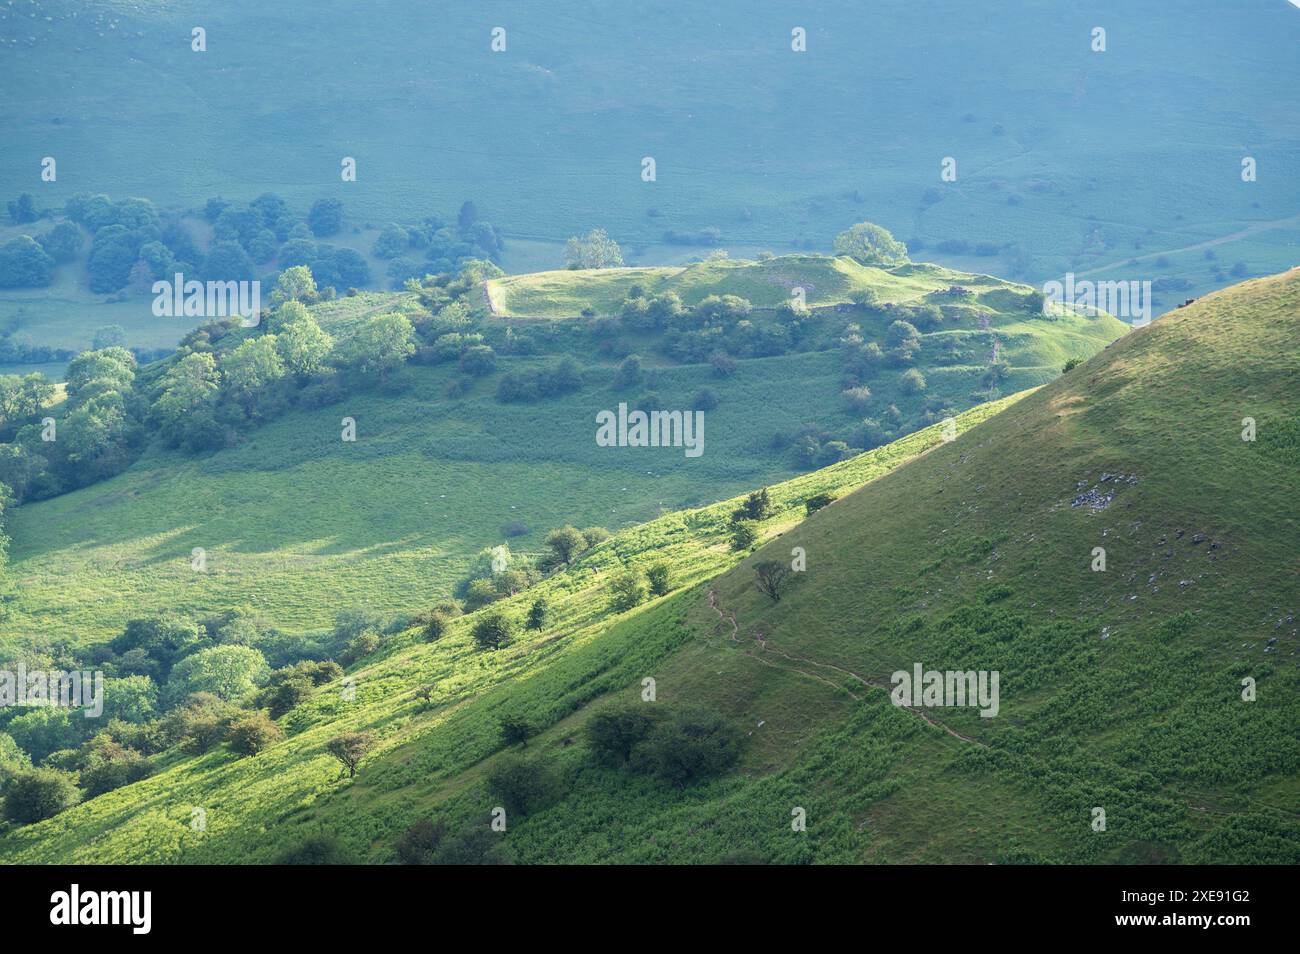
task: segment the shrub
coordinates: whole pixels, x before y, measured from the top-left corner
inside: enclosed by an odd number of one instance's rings
[[[904,393],[911,394],[919,394],[924,392],[927,386],[926,379],[919,370],[913,368],[902,373],[899,378],[899,387]]]
[[[657,563],[647,570],[647,578],[651,594],[658,596],[666,595],[671,590],[670,576],[671,572],[668,563]]]
[[[506,717],[499,720],[500,734],[504,745],[508,747],[516,745],[527,746],[527,740],[535,734],[536,730],[531,724],[522,719],[514,717]]]
[[[823,508],[833,502],[835,498],[831,494],[825,493],[821,493],[808,498],[805,502],[806,513],[809,515]]]
[[[498,760],[488,774],[487,781],[489,792],[506,810],[509,815],[528,815],[546,806],[557,792],[556,779],[549,767],[539,759],[527,760],[514,756],[507,756]]]
[[[672,713],[668,718],[659,720],[643,741],[635,746],[630,760],[634,770],[648,772],[679,788],[730,769],[739,757],[740,735],[716,714],[706,711],[686,710]]]
[[[752,522],[744,521],[737,521],[731,526],[730,547],[735,553],[747,550],[753,547],[757,541],[757,531],[755,526]]]
[[[285,737],[283,731],[262,712],[252,712],[231,723],[228,734],[228,742],[233,751],[246,756],[254,756]]]
[[[409,865],[431,865],[446,836],[446,824],[442,819],[432,820],[422,819],[414,824],[401,835],[395,846],[395,852],[400,862]]]
[[[49,768],[37,768],[17,773],[8,784],[5,796],[5,818],[17,824],[34,823],[54,816],[76,804],[80,798],[75,777],[71,773]]]
[[[614,766],[622,766],[628,762],[636,746],[646,738],[656,723],[657,711],[643,703],[630,705],[598,713],[589,720],[584,730],[589,750],[599,763]]]
[[[281,853],[275,860],[275,865],[339,865],[352,864],[353,860],[349,853],[341,845],[333,835],[323,835],[310,836],[296,846]]]
[[[474,626],[472,632],[473,638],[480,648],[497,650],[508,644],[512,635],[513,623],[508,617],[501,613],[486,613]]]
[[[755,565],[755,571],[757,575],[757,584],[760,590],[774,602],[780,602],[780,592],[787,581],[792,571],[787,564],[777,561],[762,561]]]
[[[638,605],[645,600],[646,588],[641,574],[635,570],[629,569],[616,575],[610,584],[612,594],[611,607],[617,611],[625,611]]]

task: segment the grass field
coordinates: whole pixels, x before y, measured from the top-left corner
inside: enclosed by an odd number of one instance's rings
[[[531,532],[509,541],[512,549],[537,550],[546,531],[568,523],[621,528],[799,473],[789,451],[772,448],[773,436],[813,422],[832,431],[850,431],[868,412],[854,413],[842,401],[843,357],[835,350],[742,360],[736,376],[720,381],[706,365],[676,365],[653,353],[654,334],[636,340],[656,381],[631,392],[610,389],[616,363],[599,353],[573,322],[558,322],[556,353],[577,356],[587,368],[588,386],[576,394],[530,406],[497,402],[493,376],[460,399],[444,396],[455,372],[450,366],[408,368],[409,388],[397,396],[362,393],[320,410],[296,412],[251,432],[245,445],[195,459],[155,448],[119,477],[8,513],[12,593],[3,605],[5,637],[26,641],[61,634],[81,641],[114,635],[129,618],[168,608],[202,613],[246,603],[275,625],[297,631],[325,626],[340,609],[361,605],[409,612],[448,594],[480,548],[502,543],[502,526],[521,520]],[[896,368],[882,367],[870,381],[873,415],[893,404],[911,421],[929,400],[944,399],[957,411],[976,404],[995,335],[1007,374],[1001,394],[1052,381],[1069,358],[1088,358],[1126,331],[1122,323],[1108,316],[1037,320],[995,298],[976,300],[969,313],[924,336],[919,365],[928,380],[926,394],[903,393]],[[918,266],[896,275],[827,257],[803,256],[764,263],[709,262],[663,278],[689,302],[716,291],[734,290],[766,305],[787,299],[789,280],[807,284],[811,303],[840,302],[849,288],[875,287],[884,299],[906,300],[960,281],[982,296],[1016,288],[1000,281]],[[679,450],[601,448],[595,444],[595,414],[652,389],[669,408],[686,408],[704,387],[714,392],[721,403],[706,415],[705,454],[690,460]],[[544,273],[536,281],[558,297],[557,314],[583,306],[616,313],[623,287],[643,272]],[[344,338],[368,315],[414,305],[406,293],[366,293],[314,306],[316,316],[331,333]],[[832,316],[836,323],[858,322],[866,340],[884,339],[888,319],[851,314]],[[937,356],[947,338],[958,338],[967,363],[940,365]],[[552,360],[540,357],[501,359],[499,373]],[[207,573],[191,572],[190,553],[197,546],[209,553]],[[356,444],[339,442],[342,417],[358,421]],[[505,281],[534,295],[528,278]]]
[[[330,835],[356,860],[392,861],[394,841],[415,820],[441,817],[457,830],[487,825],[495,801],[484,780],[505,754],[496,721],[508,714],[540,729],[525,751],[559,782],[548,803],[510,818],[503,849],[518,862],[1141,862],[1297,863],[1300,859],[1300,762],[1295,567],[1277,556],[1294,550],[1297,424],[1292,383],[1300,369],[1300,273],[1287,273],[1223,291],[1135,333],[1033,394],[963,414],[954,443],[934,429],[771,489],[776,513],[761,525],[764,546],[742,559],[725,549],[727,504],[672,514],[627,530],[506,606],[518,614],[540,592],[556,611],[546,630],[495,653],[472,650],[468,618],[431,646],[402,634],[354,670],[355,702],[327,688],[283,719],[290,738],[255,757],[167,755],[162,773],[0,838],[0,856],[10,861],[268,862],[309,836]],[[613,700],[636,700],[644,677],[654,676],[661,706],[698,705],[723,713],[747,738],[738,769],[682,790],[595,764],[580,741],[584,723]],[[984,720],[972,709],[909,710],[888,704],[888,674],[919,662],[927,668],[1000,671],[1000,715]],[[613,573],[657,560],[673,565],[674,592],[621,615],[604,605]],[[322,746],[343,728],[369,728],[381,741],[355,781],[343,781]],[[787,560],[800,546],[808,562],[775,604],[753,587],[757,560]],[[805,520],[802,501],[822,491],[842,498]],[[807,832],[791,831],[792,809],[805,809]],[[190,829],[193,808],[207,811],[207,831]],[[1256,441],[1241,440],[1244,416],[1257,421]],[[1092,571],[1098,545],[1108,550],[1105,572]],[[1245,677],[1258,684],[1255,702],[1241,697]]]

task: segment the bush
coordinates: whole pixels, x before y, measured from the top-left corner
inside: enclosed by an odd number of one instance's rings
[[[668,563],[659,563],[650,567],[647,571],[647,578],[651,594],[655,596],[662,596],[667,594],[671,588],[670,576],[671,572]]]
[[[823,508],[833,502],[835,498],[831,494],[825,493],[821,493],[808,498],[805,502],[806,513],[809,515]]]
[[[511,638],[513,627],[512,621],[502,613],[493,612],[485,614],[474,626],[472,632],[473,638],[480,648],[497,650],[508,644]]]
[[[730,546],[733,552],[741,552],[752,548],[757,541],[757,531],[755,526],[752,522],[744,521],[738,521],[732,524],[730,540]]]
[[[910,394],[919,394],[924,392],[927,386],[927,381],[920,371],[916,369],[909,369],[901,374],[899,378],[899,386],[903,393]]]
[[[279,865],[344,865],[354,863],[349,853],[341,845],[333,835],[317,835],[309,837],[296,846],[280,854],[274,862]]]
[[[598,713],[589,720],[584,730],[588,747],[597,762],[611,766],[621,766],[628,763],[636,746],[647,737],[656,724],[659,711],[643,703],[630,705]]]
[[[5,796],[5,818],[17,824],[33,823],[52,817],[76,804],[80,799],[75,777],[71,773],[49,768],[38,768],[17,773],[8,784]]]
[[[262,712],[253,712],[231,723],[228,734],[228,742],[233,751],[246,756],[255,756],[273,744],[284,739],[284,732]]]
[[[679,788],[730,769],[739,758],[740,734],[715,713],[685,709],[658,721],[643,741],[635,746],[630,762],[633,770],[648,772]]]
[[[550,768],[539,759],[527,760],[514,756],[507,756],[498,760],[488,774],[487,781],[489,792],[506,810],[508,815],[527,815],[545,807],[557,792],[556,780]]]
[[[529,630],[537,631],[541,631],[545,626],[548,614],[548,606],[546,600],[539,596],[534,601],[530,607],[527,617],[526,626]]]
[[[409,865],[425,865],[432,864],[446,836],[446,825],[442,819],[432,820],[422,819],[414,824],[404,832],[395,845],[395,852],[400,862]]]
[[[691,406],[693,410],[704,411],[710,411],[716,409],[719,403],[718,399],[712,390],[705,388],[696,393],[692,400]]]
[[[610,585],[612,594],[611,607],[617,611],[626,611],[638,605],[645,600],[646,588],[640,573],[629,568],[615,576]]]

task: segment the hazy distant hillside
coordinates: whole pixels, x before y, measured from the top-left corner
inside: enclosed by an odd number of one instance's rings
[[[271,190],[305,205],[325,193],[345,199],[357,225],[452,208],[470,197],[514,238],[512,271],[559,265],[556,243],[583,229],[603,225],[638,258],[657,263],[713,243],[738,250],[828,247],[830,235],[854,221],[870,217],[904,239],[922,240],[941,262],[1033,280],[1140,259],[1134,277],[1187,276],[1194,292],[1232,280],[1212,274],[1242,260],[1254,275],[1293,264],[1298,224],[1262,227],[1300,212],[1300,119],[1292,105],[1300,77],[1300,11],[1282,0],[1244,4],[1113,0],[1072,11],[1027,0],[997,5],[944,4],[940,31],[934,4],[832,0],[804,9],[769,1],[657,5],[635,11],[591,1],[464,7],[386,0],[360,10],[351,2],[174,4],[120,0],[17,0],[0,12],[7,81],[0,182],[51,207],[81,190],[149,196],[164,204],[195,205],[213,194],[246,199]],[[42,183],[39,162],[46,155],[59,159],[58,182]],[[1258,159],[1258,182],[1241,182],[1242,157]],[[340,159],[357,158],[357,181],[340,182]],[[957,159],[957,181],[940,181],[942,158]],[[1210,262],[1198,245],[1233,236]],[[207,52],[191,51],[191,29],[206,29]],[[506,50],[491,52],[491,29],[506,29]],[[656,182],[642,182],[642,158],[656,159]],[[1107,30],[1106,52],[1092,51],[1092,29]],[[806,30],[806,53],[790,49],[796,27]]]

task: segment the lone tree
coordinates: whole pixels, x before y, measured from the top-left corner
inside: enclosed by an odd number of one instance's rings
[[[579,553],[587,547],[587,541],[582,532],[571,526],[566,526],[551,532],[545,537],[543,542],[553,553],[556,560],[568,566]]]
[[[731,519],[734,524],[746,520],[763,520],[771,516],[773,510],[768,489],[765,487],[749,494],[742,505],[732,513]]]
[[[908,263],[907,248],[903,243],[895,239],[892,234],[882,227],[870,222],[862,222],[839,234],[834,241],[834,250],[837,255],[848,255],[864,265],[879,265],[890,266]]]
[[[328,752],[339,761],[350,778],[355,776],[360,761],[370,752],[374,745],[374,737],[369,732],[355,732],[344,734],[331,739],[326,746]]]
[[[757,584],[760,590],[771,598],[775,603],[780,601],[780,592],[791,572],[790,568],[784,563],[777,561],[762,561],[755,565],[755,571],[757,575]]]
[[[516,745],[527,746],[527,740],[535,734],[536,730],[530,723],[522,719],[514,717],[505,717],[499,720],[500,731],[503,742],[507,747]]]
[[[545,625],[548,613],[548,606],[545,599],[539,596],[535,599],[530,608],[527,616],[526,625],[529,630],[539,631],[543,629]]]
[[[509,642],[512,631],[513,625],[508,617],[501,613],[489,613],[479,620],[474,626],[472,632],[473,637],[480,648],[497,650]]]

